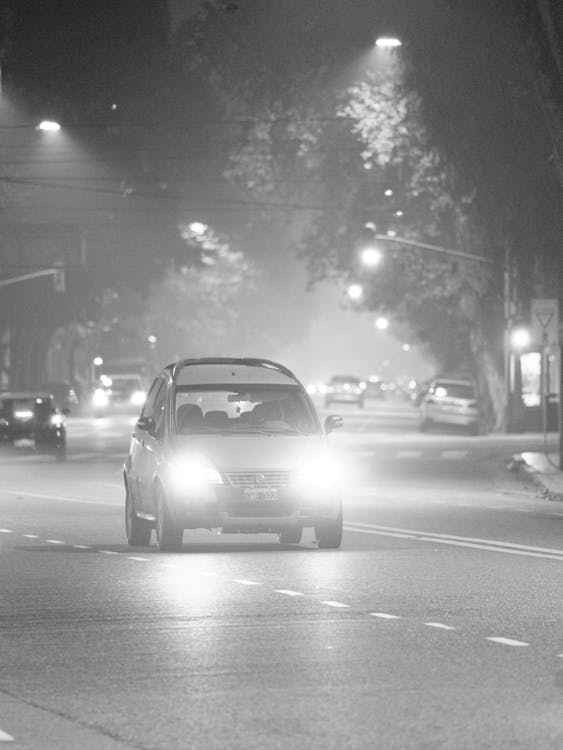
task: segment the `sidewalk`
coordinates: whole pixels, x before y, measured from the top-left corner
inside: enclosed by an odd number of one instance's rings
[[[547,499],[555,501],[563,501],[563,470],[559,467],[559,455],[554,453],[546,454],[542,452],[525,452],[518,454],[514,454],[508,466],[509,470],[516,471],[534,483],[542,492]]]

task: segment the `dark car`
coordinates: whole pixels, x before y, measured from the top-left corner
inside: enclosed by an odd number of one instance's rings
[[[333,403],[348,403],[357,405],[359,408],[363,408],[365,397],[364,389],[366,383],[356,376],[348,375],[334,375],[331,379],[327,386],[327,390],[325,398],[325,406],[328,407]]]
[[[63,410],[58,409],[52,395],[46,392],[26,392],[0,392],[0,442],[11,445],[21,440],[32,440],[36,450],[53,454],[58,461],[64,461],[66,457],[66,430]]]

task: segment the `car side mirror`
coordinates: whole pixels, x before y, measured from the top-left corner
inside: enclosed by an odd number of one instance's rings
[[[141,417],[137,420],[136,425],[137,428],[149,432],[153,432],[155,425],[153,417],[145,416],[147,417]]]
[[[343,418],[339,415],[330,415],[326,417],[324,424],[325,430],[327,434],[337,429],[341,428],[344,422]]]

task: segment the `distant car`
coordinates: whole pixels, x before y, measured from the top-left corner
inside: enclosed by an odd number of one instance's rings
[[[146,389],[144,380],[141,375],[134,373],[121,373],[117,374],[102,374],[92,397],[92,406],[97,417],[121,412],[138,413],[146,400]]]
[[[41,385],[41,390],[52,395],[57,406],[62,411],[64,408],[69,413],[76,409],[79,403],[79,400],[76,392],[72,385],[65,381],[53,381],[51,382],[47,382]]]
[[[479,434],[479,414],[477,396],[475,385],[471,380],[446,378],[439,378],[432,381],[426,393],[422,396],[419,407],[420,413],[420,430],[425,432],[435,425],[451,425],[465,428],[472,434]]]
[[[66,461],[66,430],[63,410],[59,410],[51,394],[46,392],[23,391],[19,392],[0,392],[0,441],[6,444],[13,444],[21,440],[29,440],[33,441],[35,449],[42,452],[52,453],[58,461]]]
[[[325,407],[330,407],[332,403],[348,403],[357,405],[359,408],[363,408],[365,398],[364,391],[366,383],[358,377],[350,375],[334,375],[331,379],[327,386],[325,398]]]
[[[319,548],[339,548],[343,529],[341,495],[335,463],[326,440],[326,434],[342,425],[342,418],[332,414],[322,423],[307,392],[292,372],[279,363],[255,358],[204,358],[182,360],[167,366],[152,384],[140,417],[136,424],[124,468],[126,533],[129,545],[149,545],[153,527],[160,550],[174,550],[181,547],[184,529],[217,528],[223,533],[274,533],[282,544],[299,544],[305,527],[314,528]]]

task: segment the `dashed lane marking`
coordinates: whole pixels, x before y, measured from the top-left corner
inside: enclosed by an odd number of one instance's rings
[[[13,530],[9,529],[6,529],[2,528],[1,530],[0,528],[0,533],[13,533]]]
[[[439,622],[425,622],[424,625],[426,626],[444,630],[456,630],[456,628]]]
[[[62,544],[62,545],[66,544],[64,541],[52,539],[46,539],[45,541],[46,543],[55,544]]]
[[[127,556],[127,559],[129,559],[137,561],[149,561],[149,558],[142,557],[136,556]]]
[[[0,731],[0,742],[12,742],[14,741],[14,737],[5,732],[1,730]]]
[[[329,601],[321,601],[321,605],[322,604],[336,608],[348,608],[351,606],[350,605],[335,601],[327,600]]]
[[[445,450],[440,455],[441,458],[449,460],[454,459],[459,459],[464,458],[467,454],[467,450]]]
[[[84,545],[76,544],[72,546],[77,549],[92,549],[91,546],[87,545]]]
[[[529,643],[513,639],[502,637],[487,637],[486,640],[490,641],[504,645],[507,645],[515,647],[522,647],[529,646]]]
[[[90,500],[44,493],[38,493],[21,490],[6,490],[7,494],[40,499],[46,499],[64,502],[70,502],[80,504],[104,505],[106,506],[119,507],[123,504],[120,502],[110,502],[99,500]]]
[[[119,555],[119,552],[110,550],[101,550],[103,549],[97,551],[101,554],[112,555]]]
[[[281,590],[273,590],[277,593],[278,593],[285,595],[295,597],[303,596],[305,595],[301,592],[290,590],[283,589]]]
[[[379,618],[384,619],[391,620],[398,619],[402,619],[402,617],[400,616],[387,613],[379,612],[371,612],[370,616]]]
[[[38,535],[32,534],[22,534],[23,537],[31,539],[37,539],[38,537]]]
[[[255,585],[261,585],[259,582],[251,580],[245,579],[231,579],[235,582],[244,585],[252,586]]]

